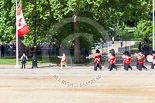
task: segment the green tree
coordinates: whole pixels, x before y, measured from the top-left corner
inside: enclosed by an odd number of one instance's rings
[[[44,41],[46,35],[51,28],[58,22],[66,18],[75,16],[78,17],[86,17],[91,19],[97,22],[102,25],[105,29],[109,31],[109,27],[115,28],[119,26],[123,29],[122,25],[124,24],[128,26],[137,26],[138,22],[142,20],[146,20],[150,19],[151,15],[152,5],[152,0],[37,0],[37,42],[40,42]],[[16,0],[1,0],[0,3],[0,37],[2,42],[7,42],[11,41],[11,40],[15,42],[15,4]],[[57,46],[59,46],[65,37],[66,38],[69,34],[78,33],[88,33],[93,34],[95,40],[99,39],[101,37],[101,33],[99,33],[96,29],[89,25],[88,24],[75,21],[76,22],[70,23],[68,24],[59,29],[54,35],[52,39],[54,41],[56,41]],[[30,31],[28,34],[24,35],[24,38],[23,43],[27,46],[32,46],[33,44],[33,17],[34,1],[32,0],[22,0],[24,17],[29,27]],[[79,37],[75,37],[74,40],[75,52],[76,50],[75,57],[75,62],[78,63],[80,62],[80,48],[83,47],[83,43],[80,41],[85,39]]]

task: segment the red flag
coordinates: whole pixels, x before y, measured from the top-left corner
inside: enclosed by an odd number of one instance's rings
[[[17,27],[18,33],[18,37],[20,37],[29,32],[29,30],[24,18],[22,11],[22,5],[21,3],[20,8],[17,9],[17,20],[18,26]]]

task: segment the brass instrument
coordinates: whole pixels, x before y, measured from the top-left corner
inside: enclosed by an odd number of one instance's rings
[[[134,56],[139,58],[143,57],[142,56],[141,52],[137,52],[139,53],[134,53]]]
[[[140,56],[140,53],[134,53],[134,55],[135,57]]]
[[[138,53],[134,53],[134,56],[137,57]]]

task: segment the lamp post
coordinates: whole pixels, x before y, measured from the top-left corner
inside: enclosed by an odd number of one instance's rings
[[[34,21],[34,50],[32,60],[32,68],[37,68],[37,58],[36,49],[37,45],[36,40],[36,16],[37,18],[36,9],[36,0],[33,2],[35,2],[34,5],[33,17]]]

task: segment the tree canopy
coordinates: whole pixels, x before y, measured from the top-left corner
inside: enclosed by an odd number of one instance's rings
[[[145,20],[146,21],[151,21],[152,9],[152,0],[36,0],[37,2],[37,42],[41,42],[45,40],[44,39],[49,30],[58,22],[64,19],[69,17],[73,17],[74,13],[77,12],[79,17],[86,17],[91,19],[97,22],[101,25],[108,31],[110,31],[109,27],[114,28],[114,29],[120,27],[119,32],[123,30],[124,30],[125,26],[128,27],[136,27],[137,31],[139,29],[138,26],[140,22],[141,21]],[[11,40],[15,42],[15,10],[16,0],[1,0],[0,3],[0,37],[1,42],[7,42],[11,41]],[[33,15],[34,1],[32,0],[22,0],[23,9],[23,13],[26,21],[29,27],[30,31],[28,34],[24,35],[24,38],[23,43],[27,46],[32,46],[33,44],[33,36],[34,32],[33,21]],[[74,33],[74,25],[73,23],[69,23],[62,27],[55,33],[54,38],[53,38],[57,45],[61,44],[61,41],[67,36]],[[93,35],[95,40],[98,40],[101,36],[99,32],[93,27],[83,22],[79,23],[79,32],[88,33],[94,34]],[[137,34],[133,33],[133,37],[136,37]],[[144,35],[146,34],[142,31]],[[116,34],[117,32],[113,33]]]

